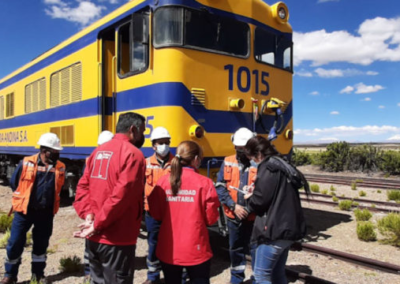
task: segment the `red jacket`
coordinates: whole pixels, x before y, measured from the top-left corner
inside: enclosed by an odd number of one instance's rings
[[[218,210],[219,202],[217,193],[212,181],[208,178],[196,173],[194,169],[185,167],[182,171],[181,182],[181,189],[176,197],[172,195],[169,179],[170,174],[164,175],[159,181],[148,199],[150,207],[150,215],[157,220],[162,221],[159,234],[156,252],[157,257],[162,261],[169,264],[187,266],[198,265],[210,259],[213,254],[210,246],[207,225],[211,225],[217,221],[219,216]]]
[[[143,198],[145,174],[145,160],[142,152],[130,143],[127,137],[123,134],[116,134],[111,141],[96,148],[89,158],[83,175],[78,184],[75,198],[74,207],[79,216],[83,219],[90,213],[94,213],[94,228],[101,232],[89,238],[92,241],[105,244],[116,245],[131,245],[136,243],[140,228],[143,208]]]

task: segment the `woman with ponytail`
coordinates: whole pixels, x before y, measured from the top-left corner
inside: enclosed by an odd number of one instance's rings
[[[210,260],[213,254],[210,247],[207,226],[214,224],[218,219],[219,215],[218,211],[219,203],[218,196],[212,180],[199,174],[198,170],[203,155],[201,147],[193,141],[184,141],[177,147],[176,154],[171,163],[171,173],[164,176],[160,179],[148,199],[151,214],[155,220],[162,221],[157,243],[156,255],[160,260],[166,284],[182,283],[182,270],[186,267],[191,283],[197,284],[210,283]]]

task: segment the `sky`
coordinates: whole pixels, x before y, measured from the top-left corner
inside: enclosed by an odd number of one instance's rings
[[[289,21],[293,28],[294,54],[293,96],[294,141],[296,144],[307,143],[329,143],[338,141],[357,142],[400,142],[400,0],[286,0],[290,15]],[[0,78],[4,77],[93,22],[126,3],[128,0],[0,0]],[[264,2],[271,5],[276,2],[268,0]]]

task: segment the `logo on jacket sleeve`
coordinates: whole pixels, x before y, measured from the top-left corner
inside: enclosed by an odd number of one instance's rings
[[[113,152],[107,151],[100,151],[96,153],[96,157],[93,161],[93,166],[91,176],[91,178],[95,178],[100,179],[107,180],[107,176],[110,163]]]

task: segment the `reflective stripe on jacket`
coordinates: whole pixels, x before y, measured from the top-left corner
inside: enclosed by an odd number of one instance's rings
[[[147,198],[150,195],[154,188],[160,178],[171,171],[171,162],[174,157],[170,152],[169,154],[169,158],[167,162],[165,164],[162,168],[158,161],[155,152],[154,154],[146,159],[146,171],[145,176],[146,174],[145,193],[145,210],[149,212],[149,207]]]
[[[225,157],[224,162],[224,179],[226,182],[226,188],[231,196],[235,203],[237,203],[237,191],[229,187],[231,186],[239,188],[240,184],[240,172],[239,163],[236,158],[236,155]],[[257,175],[257,168],[250,166],[249,168],[249,172],[247,185],[254,183]],[[235,216],[232,210],[231,211],[227,205],[223,205],[225,214],[229,218],[234,219]],[[247,219],[252,220],[256,219],[254,214],[250,214]]]
[[[36,176],[38,168],[38,154],[26,157],[23,160],[21,175],[17,189],[13,192],[12,199],[12,203],[13,211],[22,213],[27,214],[30,197],[35,181]],[[65,166],[63,162],[57,161],[55,168],[55,191],[53,213],[55,214],[59,211],[60,198],[60,194],[65,178]]]

